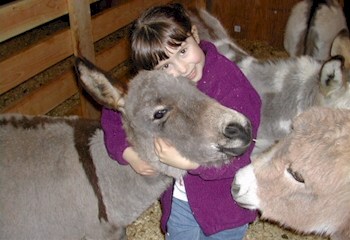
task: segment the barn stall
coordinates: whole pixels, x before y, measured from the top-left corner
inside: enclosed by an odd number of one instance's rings
[[[82,1],[74,0],[21,0],[17,1],[3,1],[0,6],[0,113],[15,112],[34,115],[43,114],[52,116],[77,115],[89,118],[98,118],[100,114],[100,108],[78,87],[73,67],[74,55],[83,55],[102,68],[126,83],[130,76],[129,46],[127,36],[128,29],[133,20],[139,16],[142,11],[151,6],[171,2],[164,0],[130,0],[108,1],[86,0]],[[244,49],[259,58],[288,57],[282,48],[284,28],[291,8],[298,0],[281,1],[275,0],[239,0],[235,1],[211,0],[180,0],[185,5],[205,8],[220,19],[229,32]],[[157,202],[128,228],[128,235],[130,239],[164,239],[159,228],[160,208]],[[320,240],[325,238],[310,236],[302,236],[267,222],[257,221],[250,226],[247,239],[265,240],[274,239],[298,239]]]

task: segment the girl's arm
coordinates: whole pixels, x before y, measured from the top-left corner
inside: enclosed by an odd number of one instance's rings
[[[123,157],[130,165],[134,170],[136,172],[141,175],[148,176],[152,176],[156,174],[157,172],[152,166],[145,161],[140,158],[139,157],[132,147],[128,147],[124,150],[123,155]]]
[[[124,165],[130,164],[131,167],[138,173],[142,175],[154,175],[156,172],[154,168],[146,162],[139,158],[137,154],[133,149],[127,142],[126,134],[122,126],[121,113],[107,108],[102,109],[101,123],[104,134],[105,145],[108,153],[110,157],[118,162],[119,164]]]

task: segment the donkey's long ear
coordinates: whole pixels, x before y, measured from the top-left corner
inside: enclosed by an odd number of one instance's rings
[[[343,75],[344,63],[344,58],[340,55],[338,55],[331,58],[324,63],[320,71],[320,89],[324,96],[330,96],[337,90],[343,87],[345,79]]]
[[[77,58],[76,60],[75,67],[81,84],[86,91],[100,104],[108,108],[116,110],[123,111],[124,104],[124,100],[123,96],[125,93],[121,90],[119,90],[113,86],[108,75],[98,68],[93,64],[84,58]]]
[[[348,31],[345,29],[342,30],[341,30],[333,41],[331,48],[331,56],[342,55],[344,58],[345,59],[344,66],[346,69],[350,69],[350,36],[349,31]]]

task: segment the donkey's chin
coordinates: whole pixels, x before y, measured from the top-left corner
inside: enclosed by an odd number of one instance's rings
[[[235,199],[236,203],[243,208],[249,209],[252,210],[257,210],[258,208],[255,204],[243,202],[240,202],[239,199]]]
[[[250,145],[250,143],[244,146],[238,147],[231,147],[233,148],[227,147],[219,146],[220,151],[230,157],[234,157],[239,156],[245,153],[249,147]]]

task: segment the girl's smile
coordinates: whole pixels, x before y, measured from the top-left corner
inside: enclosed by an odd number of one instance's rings
[[[159,62],[155,69],[159,69],[163,70],[172,75],[176,77],[178,76],[182,76],[187,78],[194,82],[198,82],[202,78],[202,74],[205,61],[205,56],[203,51],[199,46],[199,40],[197,30],[194,26],[192,29],[192,35],[187,38],[178,48],[174,49],[169,49],[168,54],[169,58],[165,60]]]

